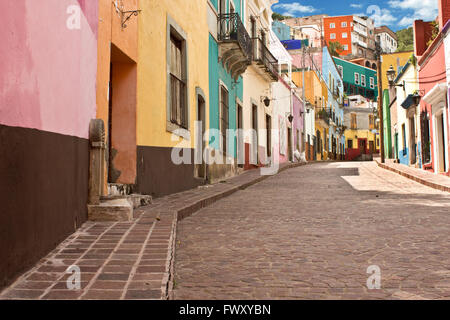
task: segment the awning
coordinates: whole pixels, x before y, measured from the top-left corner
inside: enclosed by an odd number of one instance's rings
[[[401,106],[405,109],[407,109],[412,106],[415,105],[414,100],[415,95],[413,94],[409,94],[406,98],[401,104]]]

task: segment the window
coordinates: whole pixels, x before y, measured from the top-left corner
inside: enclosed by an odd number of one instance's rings
[[[348,50],[348,45],[343,45],[343,50],[346,51]]]
[[[353,147],[353,140],[352,139],[348,139],[347,144],[347,148],[352,149]]]
[[[375,128],[374,121],[374,115],[370,114],[369,115],[369,130],[373,130]]]
[[[222,141],[223,146],[222,151],[223,149],[223,154],[227,154],[227,141],[226,136],[227,130],[229,127],[229,95],[227,89],[223,86],[221,84],[220,89],[220,101],[221,105],[220,112],[220,118]]]
[[[175,32],[171,32],[170,39],[170,122],[184,128],[187,128],[188,121],[187,116],[187,89],[185,77],[186,71],[186,57],[184,40],[179,37]]]
[[[341,25],[341,27],[344,27],[342,28],[347,27],[347,22],[342,22]]]
[[[365,87],[366,85],[366,76],[365,75],[361,75],[361,86]]]
[[[353,130],[357,129],[357,117],[356,113],[352,113],[351,116],[351,129]]]
[[[330,23],[330,28],[333,29],[335,28],[335,23]]]
[[[360,81],[359,80],[359,74],[357,73],[353,74],[355,75],[355,84],[359,85]]]
[[[330,39],[336,39],[336,34],[335,33],[331,33],[330,35]]]
[[[344,38],[344,39],[348,37],[348,35],[345,31],[343,34],[342,32],[342,38]]]
[[[370,77],[370,88],[373,89],[375,88],[374,78],[372,77]]]

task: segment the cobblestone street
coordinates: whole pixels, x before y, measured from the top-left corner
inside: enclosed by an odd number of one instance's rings
[[[389,171],[380,168],[373,162],[361,163],[318,163],[285,171],[260,183],[225,198],[185,219],[178,223],[175,268],[174,299],[433,299],[450,299],[450,195],[427,187]],[[366,269],[372,265],[380,266],[381,273],[381,290],[368,290],[366,283],[369,276]]]

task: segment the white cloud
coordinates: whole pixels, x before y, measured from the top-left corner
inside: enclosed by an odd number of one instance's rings
[[[412,10],[413,13],[405,15],[400,21],[398,25],[402,27],[411,26],[414,21],[420,19],[428,21],[433,20],[437,17],[438,13],[437,0],[391,0],[387,3],[393,8],[403,10]]]
[[[350,7],[353,8],[361,8],[364,6],[361,4],[350,4]]]
[[[318,10],[311,6],[306,6],[302,5],[298,2],[293,2],[295,3],[285,4],[278,4],[274,6],[274,9],[279,9],[283,10],[283,15],[291,16],[295,16],[297,12],[298,13],[311,13],[317,11],[315,10]]]
[[[415,19],[416,18],[409,16],[405,16],[399,21],[398,26],[403,27],[410,27],[413,23]]]
[[[382,9],[375,5],[374,5],[367,7],[367,13],[370,18],[374,20],[375,26],[387,25],[391,25],[398,20],[397,19],[397,18],[393,15],[389,9],[385,9],[385,8]]]

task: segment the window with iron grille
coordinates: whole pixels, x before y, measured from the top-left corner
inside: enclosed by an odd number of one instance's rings
[[[185,50],[184,41],[174,34],[170,34],[170,39],[170,110],[170,121],[175,124],[186,129],[188,127],[187,122],[187,92],[185,76],[185,68],[186,62],[184,61],[186,56],[184,50]]]
[[[228,152],[227,147],[227,138],[226,134],[229,127],[229,95],[228,91],[224,86],[220,86],[220,101],[221,105],[220,116],[220,124],[222,139],[222,146],[223,144],[222,150],[225,155]]]

